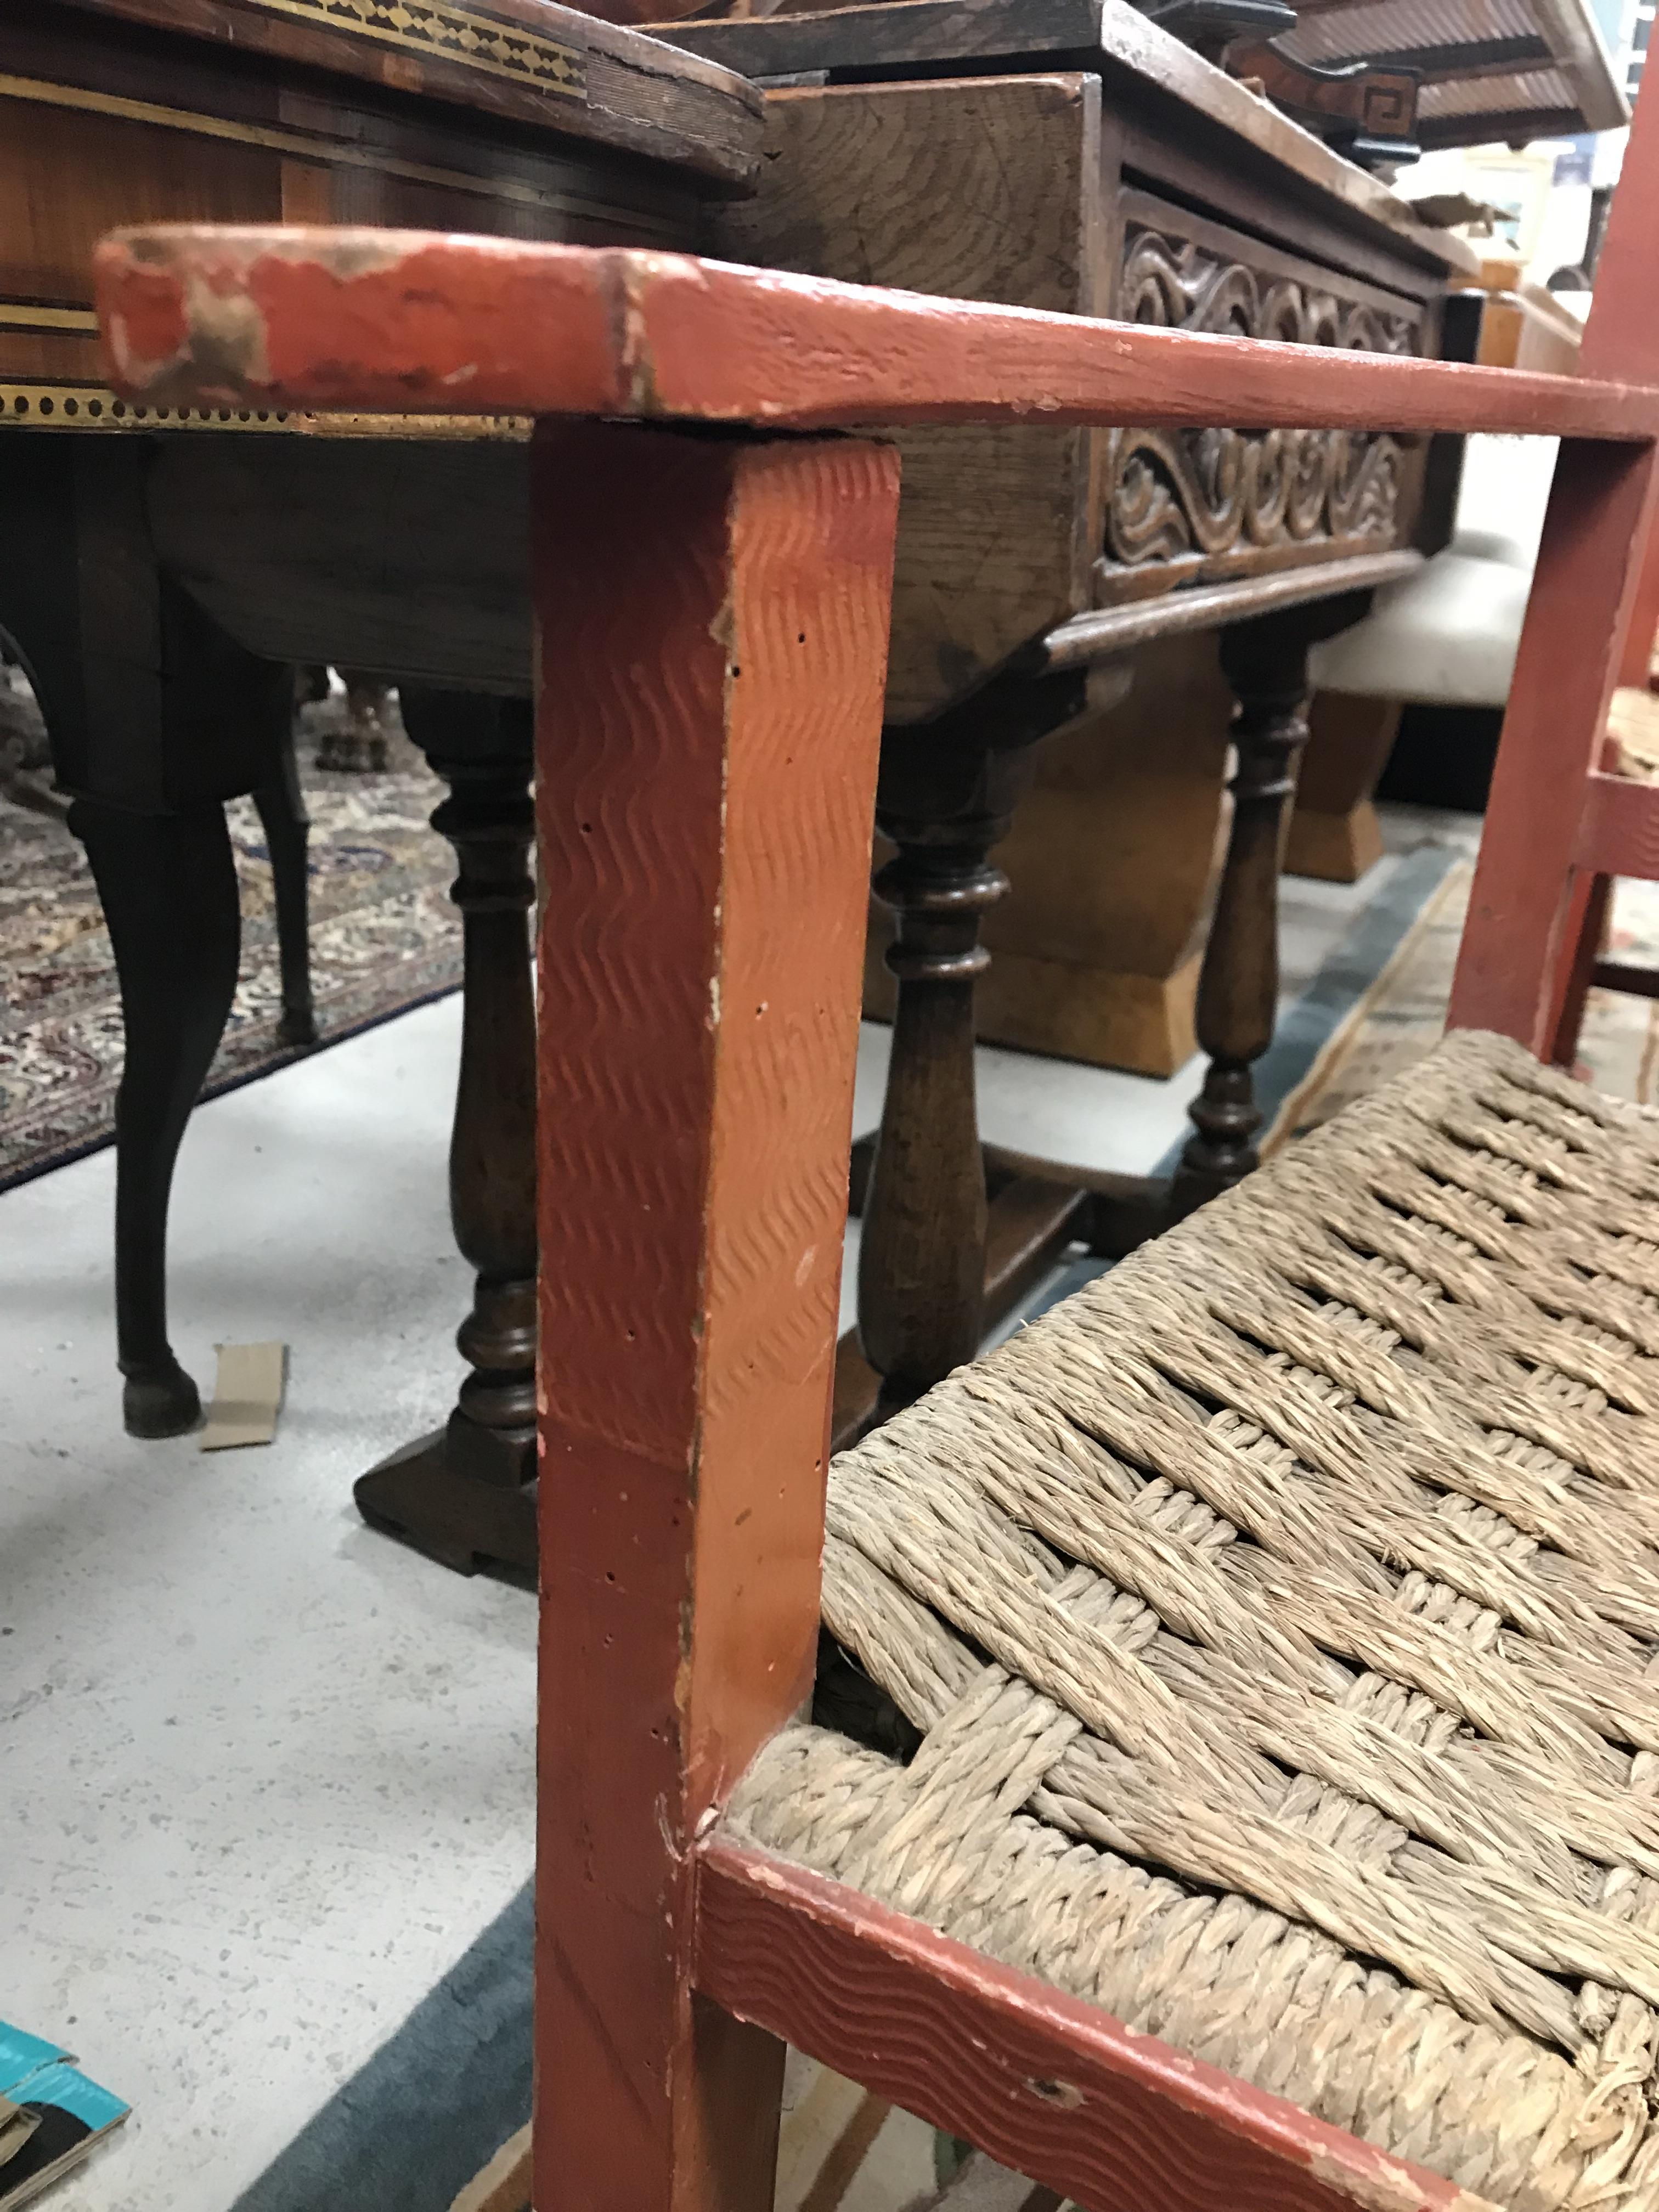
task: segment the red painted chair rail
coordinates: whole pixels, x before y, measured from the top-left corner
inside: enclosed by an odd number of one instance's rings
[[[1258,2090],[848,1889],[790,1863],[716,1839],[698,1852],[695,1985],[728,2013],[761,2026],[931,2123],[969,2137],[995,2159],[1101,2212],[1480,2212],[1486,2200],[1316,2119],[1287,2100]]]
[[[1577,866],[1598,875],[1630,877],[1645,880],[1659,880],[1659,787],[1620,776],[1595,772],[1588,776],[1576,859]]]
[[[1659,392],[1640,386],[1171,331],[896,292],[635,250],[594,249],[386,231],[168,227],[118,234],[98,250],[98,297],[113,382],[149,403],[673,418],[794,428],[961,422],[1522,432],[1646,442],[1659,435]]]

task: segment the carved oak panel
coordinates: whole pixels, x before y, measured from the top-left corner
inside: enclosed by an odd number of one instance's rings
[[[1393,546],[1409,530],[1417,459],[1387,433],[1124,429],[1105,438],[1103,543],[1095,567],[1096,599],[1102,605],[1188,582],[1248,574]],[[1126,320],[1284,342],[1403,354],[1424,350],[1425,322],[1421,303],[1290,257],[1136,193],[1126,194],[1113,313]]]

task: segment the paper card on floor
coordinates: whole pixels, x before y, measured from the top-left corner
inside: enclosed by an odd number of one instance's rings
[[[40,2114],[15,2103],[3,2094],[0,2094],[0,2166],[20,2151],[39,2124]]]
[[[199,1442],[203,1451],[268,1443],[274,1438],[285,1384],[287,1347],[282,1343],[219,1346],[215,1394]]]

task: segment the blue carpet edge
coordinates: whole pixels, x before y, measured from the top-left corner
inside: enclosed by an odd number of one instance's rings
[[[531,2118],[533,1890],[527,1883],[359,2071],[337,2092],[234,2203],[231,2212],[447,2212],[455,2196]]]

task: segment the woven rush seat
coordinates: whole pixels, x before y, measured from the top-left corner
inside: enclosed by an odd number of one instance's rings
[[[1590,1094],[1504,1039],[1466,1033],[902,1414],[831,1468],[823,1574],[824,1624],[894,1706],[884,1749],[822,1726],[794,1726],[769,1744],[730,1802],[725,1832],[803,1863],[1499,2203],[1526,2208],[1659,2204],[1659,1120]]]

